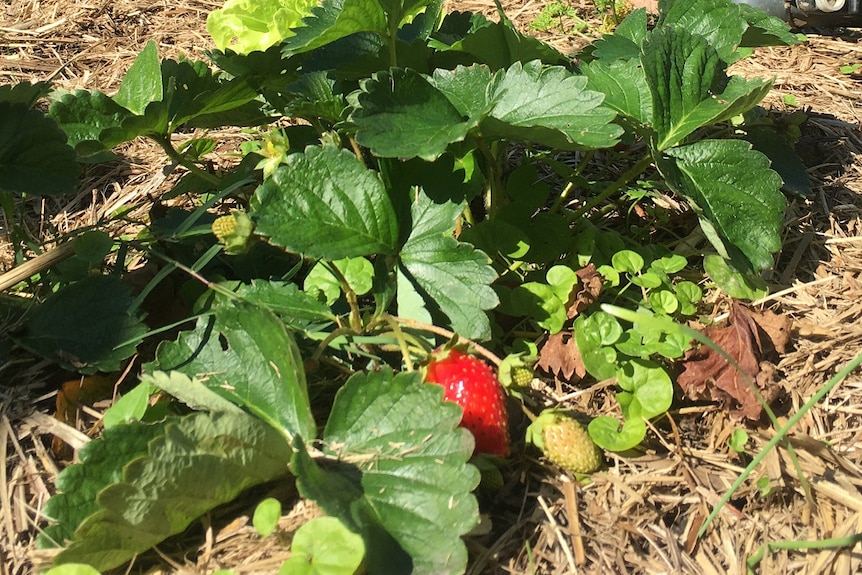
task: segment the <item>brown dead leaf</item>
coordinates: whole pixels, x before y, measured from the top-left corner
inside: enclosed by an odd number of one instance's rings
[[[56,397],[56,410],[54,414],[54,418],[77,429],[77,422],[81,406],[91,406],[97,401],[111,397],[115,383],[115,379],[100,375],[92,375],[64,382]],[[52,442],[52,449],[57,457],[64,457],[68,455],[68,446],[56,437]]]
[[[789,322],[782,322],[773,314],[754,313],[738,303],[733,303],[727,325],[706,327],[702,332],[737,362],[740,368],[768,402],[774,396],[773,381],[774,365],[768,361],[774,350],[783,350],[786,345]],[[693,399],[705,399],[719,402],[735,416],[756,420],[762,415],[762,407],[746,378],[720,354],[706,345],[687,353],[683,361],[683,371],[677,380],[685,395]],[[761,319],[768,325],[768,330],[760,324]],[[771,339],[770,332],[776,334],[777,341]]]
[[[578,283],[572,291],[567,302],[567,318],[572,319],[576,317],[587,307],[593,304],[597,299],[601,292],[604,281],[602,276],[596,270],[595,265],[591,263],[576,272],[578,279]]]
[[[535,367],[556,376],[560,376],[567,381],[578,381],[586,375],[586,370],[573,336],[570,332],[560,332],[549,336],[539,353],[540,358]]]
[[[777,314],[769,310],[765,310],[760,312],[755,312],[748,310],[757,325],[767,337],[762,339],[764,344],[769,343],[772,349],[764,350],[768,355],[773,351],[779,355],[784,354],[790,337],[792,325],[792,321],[786,316]]]

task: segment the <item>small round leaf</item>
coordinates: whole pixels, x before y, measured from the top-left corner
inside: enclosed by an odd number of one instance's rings
[[[275,529],[281,516],[282,508],[280,501],[274,498],[266,498],[259,503],[255,509],[252,520],[253,525],[256,531],[263,537],[269,536]]]
[[[339,519],[332,517],[320,517],[307,522],[296,531],[291,548],[292,556],[282,564],[279,575],[353,575],[361,564],[365,554],[365,547],[362,538],[345,527]]]

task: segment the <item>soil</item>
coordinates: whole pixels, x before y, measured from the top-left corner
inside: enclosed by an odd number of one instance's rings
[[[643,448],[626,454],[606,454],[606,465],[584,485],[542,460],[538,453],[521,445],[504,472],[504,487],[492,495],[482,495],[482,528],[466,539],[471,556],[468,574],[663,573],[746,573],[745,561],[767,542],[816,541],[855,536],[856,544],[807,550],[777,549],[763,557],[760,573],[850,574],[862,572],[862,376],[855,370],[797,423],[791,434],[798,470],[785,445],[774,449],[740,487],[701,539],[696,535],[713,508],[751,460],[775,434],[774,426],[743,423],[711,401],[689,404],[655,423]],[[817,29],[799,46],[761,49],[733,66],[732,73],[774,79],[774,89],[762,104],[775,119],[805,114],[797,149],[813,187],[810,195],[790,195],[782,250],[776,268],[766,277],[771,294],[749,307],[769,311],[789,320],[789,342],[775,364],[775,409],[782,424],[862,350],[862,76],[843,67],[862,63],[862,33],[851,29]],[[156,40],[161,56],[202,58],[211,44],[205,28],[207,13],[222,4],[205,0],[8,0],[0,10],[0,84],[44,80],[69,90],[84,88],[113,93],[134,58],[149,40]],[[62,425],[51,417],[62,382],[70,377],[43,361],[15,352],[0,365],[0,455],[0,575],[26,575],[44,566],[51,555],[34,549],[41,507],[53,491],[56,474],[67,462],[56,438],[74,447],[86,442],[106,404],[100,402],[80,412],[76,425]],[[159,148],[137,140],[121,148],[117,163],[88,167],[75,197],[19,200],[32,248],[17,252],[4,238],[9,223],[0,218],[0,274],[59,244],[68,233],[99,222],[122,207],[130,207],[126,217],[111,224],[111,233],[133,232],[158,197],[177,181]],[[217,511],[201,527],[141,558],[128,572],[201,574],[229,568],[236,573],[275,573],[288,550],[276,538],[261,539],[249,524],[250,499]],[[543,32],[530,27],[548,0],[511,0],[501,2],[516,26],[570,54],[601,34],[602,18],[590,0],[568,0],[576,15]],[[531,396],[538,404],[560,403],[588,414],[614,413],[614,401],[602,386],[585,387],[555,377],[535,379]],[[288,534],[319,511],[301,500],[281,519],[280,528]],[[450,4],[458,10],[483,12],[496,20],[493,2],[474,0]],[[738,428],[745,428],[750,438],[741,454],[728,447],[728,440]],[[244,141],[242,132],[217,134],[226,150]],[[714,301],[716,315],[727,311],[727,301]],[[15,327],[0,320],[0,331]],[[289,486],[279,492],[290,501]]]

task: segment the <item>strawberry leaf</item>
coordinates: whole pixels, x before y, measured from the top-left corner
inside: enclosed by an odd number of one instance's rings
[[[663,150],[680,142],[698,128],[725,120],[742,113],[756,105],[771,89],[771,81],[755,79],[749,80],[739,77],[728,78],[725,73],[726,64],[722,60],[718,51],[703,38],[684,29],[665,28],[652,33],[644,45],[644,51],[641,60],[652,93],[653,109],[653,126],[658,136],[654,145],[657,150]]]
[[[286,473],[286,464],[291,455],[290,446],[274,428],[244,413],[197,413],[164,425],[164,433],[149,443],[147,455],[133,459],[123,469],[121,482],[112,484],[97,493],[96,499],[100,509],[85,519],[77,529],[72,543],[55,558],[56,563],[84,563],[103,571],[119,566],[173,534],[180,533],[199,516],[218,505],[231,501],[244,489],[276,478]],[[114,457],[113,442],[105,442],[106,453]]]
[[[156,361],[144,367],[147,372],[177,370],[192,378],[197,377],[211,390],[234,403],[244,407],[287,436],[301,435],[308,438],[316,436],[316,426],[311,413],[302,362],[296,343],[281,321],[268,310],[246,304],[225,304],[216,307],[214,316],[199,318],[195,330],[183,332],[175,342],[165,342],[158,348]]]
[[[51,295],[27,317],[24,330],[18,340],[21,345],[42,356],[54,359],[71,371],[83,373],[107,372],[119,369],[124,360],[134,354],[137,346],[143,340],[148,328],[132,310],[133,300],[130,288],[114,276],[89,276]]]
[[[780,233],[786,201],[780,190],[781,178],[769,168],[769,160],[762,154],[751,149],[747,142],[739,140],[702,140],[691,144],[666,150],[657,163],[670,188],[692,201],[696,208],[709,238],[718,251],[725,257],[735,256],[734,249],[742,253],[756,270],[772,266],[772,253],[781,247]]]
[[[380,2],[364,0],[324,0],[312,10],[310,16],[303,18],[301,27],[293,29],[294,35],[286,39],[282,45],[283,55],[288,56],[306,52],[359,32],[374,32],[383,36],[387,34],[386,16]]]
[[[470,433],[458,427],[461,411],[456,405],[442,401],[442,387],[422,383],[417,372],[396,374],[386,371],[354,375],[338,393],[323,435],[322,451],[329,458],[316,461],[300,446],[291,463],[301,494],[316,501],[328,514],[339,518],[353,531],[363,536],[367,550],[366,562],[370,574],[396,575],[401,573],[430,574],[463,573],[468,555],[460,537],[474,526],[478,517],[477,503],[471,492],[479,482],[479,472],[467,463],[473,449]]]
[[[43,195],[60,195],[73,192],[78,184],[78,166],[75,152],[67,142],[66,136],[53,119],[45,116],[40,111],[28,109],[28,105],[18,102],[0,101],[0,192]],[[22,99],[29,94],[18,93]]]
[[[423,321],[427,320],[426,314],[436,318],[442,314],[454,331],[467,338],[485,340],[491,337],[490,322],[485,311],[493,308],[500,302],[490,285],[497,276],[486,255],[467,244],[459,242],[452,237],[455,222],[464,205],[453,203],[436,204],[421,194],[412,207],[413,230],[402,249],[398,268],[400,288],[406,282],[413,287],[404,294],[412,303],[405,311],[414,310],[418,313],[407,317]],[[424,300],[425,311],[421,311],[415,304],[417,296]],[[402,295],[399,289],[399,314],[402,310]]]
[[[96,512],[99,508],[96,499],[97,494],[107,486],[121,481],[123,467],[132,460],[146,454],[148,442],[164,433],[165,421],[155,425],[136,423],[116,426],[105,430],[101,438],[90,441],[77,452],[78,463],[68,466],[57,476],[56,487],[58,492],[48,500],[42,513],[55,523],[44,528],[38,539],[41,548],[63,545],[74,537],[74,532],[84,519]]]
[[[288,156],[287,165],[276,170],[272,177],[259,186],[252,201],[251,215],[256,222],[256,232],[268,238],[269,243],[306,256],[335,260],[378,253],[390,254],[395,251],[398,238],[398,225],[392,204],[378,175],[364,167],[353,154],[331,147],[309,147],[303,152]]]

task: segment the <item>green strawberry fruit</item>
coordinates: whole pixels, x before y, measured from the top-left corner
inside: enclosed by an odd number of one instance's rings
[[[574,418],[554,410],[546,410],[531,424],[527,431],[527,441],[537,446],[551,462],[570,472],[577,474],[586,474],[594,472],[601,466],[603,459],[601,451],[595,444],[586,430]]]

